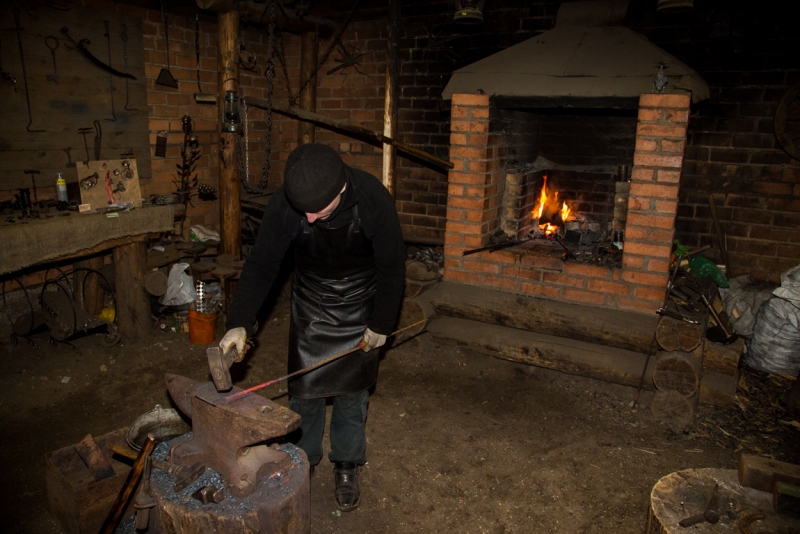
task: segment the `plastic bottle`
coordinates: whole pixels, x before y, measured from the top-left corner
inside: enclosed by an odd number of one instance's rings
[[[67,185],[62,173],[58,173],[56,181],[56,193],[58,201],[68,202]]]

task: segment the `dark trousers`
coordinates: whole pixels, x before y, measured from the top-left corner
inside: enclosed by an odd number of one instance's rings
[[[331,462],[351,462],[361,465],[366,463],[366,445],[365,426],[369,396],[368,391],[333,397],[333,407],[330,425],[330,436],[331,450],[328,456]],[[300,438],[294,443],[305,452],[311,466],[319,463],[323,455],[322,441],[326,414],[326,398],[308,399],[290,397],[289,407],[301,416]]]

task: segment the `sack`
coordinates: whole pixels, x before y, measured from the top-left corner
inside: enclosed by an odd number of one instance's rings
[[[752,339],[744,356],[744,363],[755,369],[770,373],[781,373],[796,376],[800,370],[800,308],[796,307],[791,301],[777,297],[772,297],[762,305],[757,314],[755,320]]]
[[[166,291],[159,300],[162,305],[171,306],[178,306],[191,303],[195,300],[196,294],[192,277],[184,271],[189,268],[189,264],[185,263],[177,263],[172,267],[168,276],[168,286]]]
[[[772,297],[772,293],[776,286],[774,283],[757,281],[749,275],[742,275],[730,280],[730,288],[720,288],[719,292],[724,302],[724,308],[735,333],[748,338],[752,336],[755,317],[762,304]]]

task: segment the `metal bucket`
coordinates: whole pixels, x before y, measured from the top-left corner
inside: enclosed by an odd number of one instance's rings
[[[152,434],[157,443],[167,441],[191,431],[191,427],[184,421],[176,410],[171,408],[167,409],[163,409],[160,405],[156,405],[154,409],[140,416],[129,428],[126,435],[126,440],[129,446],[134,450],[139,451],[148,434]]]

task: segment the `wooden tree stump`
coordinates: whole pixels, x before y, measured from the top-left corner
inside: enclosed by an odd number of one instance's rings
[[[699,346],[704,336],[704,329],[702,324],[692,324],[670,317],[662,316],[659,320],[656,330],[656,338],[659,345],[664,350],[669,352],[678,350],[690,352]]]
[[[694,354],[677,351],[659,353],[653,377],[654,386],[661,391],[673,390],[686,397],[691,397],[696,393],[700,382],[701,370],[699,359]]]
[[[737,470],[729,469],[702,468],[689,469],[669,474],[658,481],[652,489],[650,497],[650,506],[645,534],[686,534],[691,533],[740,534],[738,523],[754,513],[764,514],[765,518],[750,525],[751,532],[778,532],[780,528],[800,528],[800,520],[776,515],[772,509],[772,493],[739,486]],[[715,524],[704,522],[689,528],[680,527],[678,523],[683,519],[698,514],[702,514],[710,501],[711,493],[715,485],[719,487],[718,512],[720,516],[719,522]],[[732,519],[727,515],[728,511],[735,512],[737,519]]]

